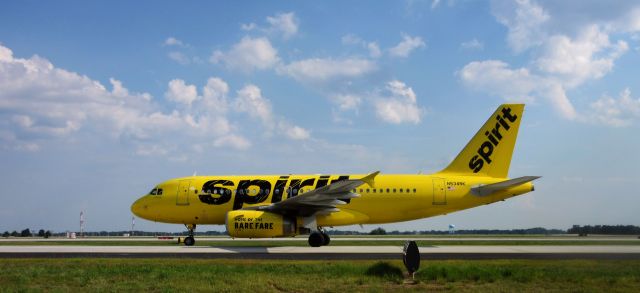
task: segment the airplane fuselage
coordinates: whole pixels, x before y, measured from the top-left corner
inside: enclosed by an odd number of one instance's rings
[[[170,223],[195,224],[225,224],[226,212],[254,206],[267,205],[288,199],[339,180],[363,177],[362,173],[352,175],[307,175],[207,176],[196,176],[171,179],[158,185],[155,193],[144,196],[135,203],[135,213],[149,220]],[[374,187],[363,185],[352,191],[362,197],[344,200],[347,204],[339,205],[339,211],[317,216],[317,223],[321,226],[333,226],[399,222],[435,216],[495,202],[517,195],[532,191],[533,186],[530,182],[486,196],[479,197],[470,193],[472,187],[494,183],[504,180],[500,178],[469,176],[444,177],[435,175],[381,175],[376,176]],[[157,189],[162,189],[161,194],[157,195]]]

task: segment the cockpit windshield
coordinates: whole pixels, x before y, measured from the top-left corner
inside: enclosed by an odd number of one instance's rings
[[[163,190],[161,188],[157,188],[157,187],[153,189],[152,189],[149,194],[152,195],[158,195],[158,196],[162,195]]]

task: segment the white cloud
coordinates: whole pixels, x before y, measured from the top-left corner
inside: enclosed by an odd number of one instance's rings
[[[612,4],[606,12],[601,9],[601,5],[582,1],[573,5],[559,5],[553,1],[546,3],[547,7],[543,7],[535,1],[519,0],[514,2],[498,1],[492,2],[492,10],[497,20],[508,28],[507,44],[517,53],[531,49],[533,58],[528,62],[529,66],[511,70],[506,62],[494,60],[476,61],[468,64],[458,73],[465,85],[509,100],[518,99],[526,101],[533,101],[540,97],[546,100],[561,117],[582,121],[593,120],[582,116],[595,116],[588,113],[580,114],[576,111],[567,92],[584,84],[588,81],[601,78],[613,70],[615,63],[630,47],[624,39],[611,41],[611,36],[622,38],[621,33],[630,33],[637,30],[633,17],[640,8],[637,4],[620,3]],[[608,100],[602,98],[596,108],[602,109]],[[599,117],[609,117],[604,114]]]
[[[168,87],[169,87],[165,95],[168,100],[183,104],[190,106],[198,98],[198,94],[195,85],[187,85],[183,80],[179,79],[174,79],[169,82]]]
[[[374,62],[364,59],[354,58],[338,60],[330,59],[312,58],[314,59],[307,59],[290,63],[286,65],[282,66],[277,69],[278,73],[287,75],[299,81],[312,82],[322,82],[338,78],[355,78],[375,71],[378,68]]]
[[[275,131],[291,139],[298,140],[302,140],[310,138],[310,131],[296,125],[290,123],[283,118],[274,114],[272,108],[270,100],[263,96],[260,88],[252,84],[248,84],[241,89],[237,91],[237,96],[234,102],[234,109],[239,112],[246,113],[251,117],[255,118],[260,120],[264,128],[270,131]]]
[[[222,63],[229,69],[241,71],[247,73],[256,70],[263,70],[271,68],[279,62],[278,51],[273,47],[268,39],[263,37],[257,38],[252,38],[248,36],[245,36],[227,52],[223,52],[218,50],[214,51],[209,61],[215,64]]]
[[[590,112],[586,116],[587,122],[597,123],[617,127],[622,127],[631,125],[635,121],[640,120],[640,98],[636,99],[631,98],[631,89],[627,88],[623,91],[622,91],[617,99],[607,96],[606,95],[590,104]]]
[[[377,42],[367,42],[357,36],[353,34],[346,34],[348,35],[344,35],[341,39],[341,42],[346,45],[357,45],[362,46],[362,47],[367,49],[371,58],[378,58],[382,56],[382,53]]]
[[[412,51],[416,49],[426,47],[425,43],[421,37],[412,37],[406,34],[402,34],[403,40],[396,46],[389,49],[390,56],[394,57],[398,57],[405,58],[409,56]]]
[[[533,46],[541,45],[546,37],[546,32],[543,25],[550,19],[549,13],[541,6],[534,1],[526,0],[517,0],[512,2],[502,1],[503,2],[494,1],[492,9],[493,13],[497,20],[508,28],[507,42],[515,52],[521,52]]]
[[[227,95],[229,91],[229,87],[227,83],[221,79],[212,77],[208,79],[207,84],[203,88],[203,104],[206,106],[207,110],[216,115],[222,114],[227,112],[228,104]]]
[[[187,65],[191,63],[191,61],[184,53],[176,51],[173,51],[168,53],[168,57],[173,60],[182,65]]]
[[[250,117],[258,118],[266,125],[272,127],[273,120],[272,119],[272,110],[270,101],[262,96],[261,89],[252,84],[250,84],[245,86],[237,92],[237,97],[234,103],[234,109],[240,112],[246,112]]]
[[[483,50],[484,48],[484,44],[475,38],[471,40],[461,43],[461,48],[467,50]]]
[[[357,110],[362,101],[362,97],[358,95],[352,94],[333,94],[335,95],[330,95],[330,100],[334,103],[338,105],[339,110],[343,111],[352,110]]]
[[[369,56],[372,58],[379,58],[382,54],[382,53],[377,43],[375,42],[371,42],[367,44],[367,47],[369,51]]]
[[[376,114],[384,121],[389,123],[398,124],[407,122],[417,124],[421,121],[421,117],[425,111],[417,105],[417,97],[413,90],[404,83],[398,80],[394,80],[387,83],[386,88],[387,95],[378,98],[375,102]]]
[[[475,61],[468,64],[458,73],[465,85],[474,89],[484,91],[494,95],[498,95],[507,100],[515,100],[528,101],[532,100],[531,94],[538,83],[538,78],[534,76],[525,68],[515,69],[511,69],[507,63],[497,60],[488,60],[484,61]]]
[[[173,46],[184,47],[186,46],[182,41],[177,39],[173,37],[170,37],[166,39],[164,43],[165,46]]]
[[[229,147],[240,150],[245,150],[249,148],[250,148],[251,144],[247,139],[241,136],[230,134],[229,134],[216,139],[212,144],[216,147]]]
[[[269,34],[276,34],[280,35],[284,40],[288,39],[292,37],[298,33],[299,22],[296,17],[294,12],[290,12],[286,13],[279,13],[273,16],[269,16],[265,19],[269,26],[261,27],[254,23],[245,24],[241,24],[241,29],[247,31],[259,30]]]
[[[310,131],[298,126],[296,126],[284,121],[279,124],[279,130],[289,138],[293,140],[305,140],[311,138]]]
[[[139,155],[161,155],[205,141],[211,141],[228,134],[236,128],[225,116],[228,87],[225,82],[218,78],[210,78],[203,90],[203,96],[199,97],[195,86],[186,84],[183,80],[175,79],[169,82],[166,99],[182,105],[195,105],[198,107],[181,107],[181,110],[169,109],[169,113],[162,113],[148,93],[132,93],[118,79],[109,79],[113,90],[109,90],[99,82],[73,72],[57,68],[47,60],[37,56],[28,59],[14,58],[10,49],[0,46],[0,147],[7,149],[33,151],[42,149],[43,144],[62,139],[72,138],[78,133],[85,135],[97,135],[99,139],[119,138],[132,144]],[[216,112],[210,109],[221,110]]]
[[[507,63],[497,60],[488,60],[486,61],[475,61],[466,65],[458,74],[465,85],[474,89],[486,92],[499,97],[508,101],[531,102],[538,96],[546,98],[560,115],[568,119],[574,119],[577,115],[572,105],[566,96],[564,89],[559,83],[551,79],[548,79],[532,74],[527,68],[511,69]]]
[[[293,12],[287,13],[282,13],[272,16],[267,17],[267,21],[270,25],[269,31],[277,32],[281,33],[284,39],[287,39],[295,35],[298,31],[298,21],[295,16]]]
[[[612,70],[615,60],[628,50],[628,44],[622,40],[614,44],[611,43],[607,34],[601,31],[597,25],[593,25],[586,28],[575,40],[563,35],[556,35],[549,38],[546,42],[544,51],[541,57],[536,60],[537,67],[543,71],[557,76],[563,79],[568,86],[576,86],[588,79],[596,79],[600,78]]]

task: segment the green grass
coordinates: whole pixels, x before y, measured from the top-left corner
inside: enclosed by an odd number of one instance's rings
[[[465,292],[489,291],[512,292],[539,292],[543,291],[560,292],[640,292],[640,261],[607,261],[585,260],[557,261],[522,260],[458,261],[423,261],[421,270],[416,274],[417,284],[411,285],[403,284],[403,267],[401,261],[378,262],[374,261],[300,261],[278,260],[235,260],[147,259],[0,259],[0,292],[45,291],[61,292],[72,291],[90,292],[97,291],[140,291],[163,292],[187,291],[240,292],[385,292],[398,290],[415,291],[442,291]]]
[[[604,240],[595,240],[589,241],[576,239],[576,240],[557,241],[540,239],[541,240],[475,240],[471,241],[462,239],[458,240],[420,240],[416,237],[416,241],[419,246],[437,246],[460,245],[640,245],[640,240],[622,240],[618,241]],[[155,241],[102,241],[98,240],[94,241],[84,241],[79,239],[72,241],[0,241],[0,246],[5,245],[27,245],[31,246],[46,245],[65,245],[88,246],[166,246],[177,245],[177,239],[173,240]],[[254,241],[249,241],[240,239],[231,241],[203,240],[196,239],[196,245],[201,246],[228,247],[269,247],[292,246],[308,246],[307,240],[288,240],[272,241],[267,239]],[[404,240],[341,240],[332,238],[331,245],[350,246],[400,246],[404,245]]]

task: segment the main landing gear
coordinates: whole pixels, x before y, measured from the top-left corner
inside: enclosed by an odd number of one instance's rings
[[[310,246],[315,247],[325,246],[329,244],[330,243],[330,239],[329,235],[321,228],[319,226],[317,231],[313,231],[309,236],[308,242]]]
[[[196,227],[196,225],[194,224],[185,224],[185,225],[188,230],[188,237],[185,238],[184,241],[185,246],[192,246],[195,244],[194,231]]]

